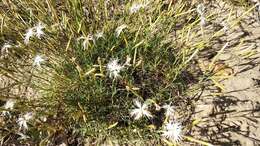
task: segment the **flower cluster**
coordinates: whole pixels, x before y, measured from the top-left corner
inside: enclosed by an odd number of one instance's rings
[[[33,117],[33,113],[31,112],[29,112],[23,115],[19,115],[21,116],[16,120],[18,121],[16,121],[19,127],[19,131],[24,131],[28,130],[28,124],[27,124]],[[11,115],[10,111],[13,110],[15,105],[16,101],[15,99],[8,99],[4,105],[3,106],[4,111],[2,111],[1,116],[11,116]],[[21,136],[19,139],[26,139],[29,137],[20,132],[16,133]]]
[[[175,121],[174,118],[174,111],[175,113],[174,107],[170,104],[166,104],[161,107],[158,104],[154,103],[156,109],[164,109],[165,111],[165,115],[168,120],[167,120],[168,122],[164,124],[162,132],[162,136],[167,139],[171,140],[174,143],[179,143],[182,139],[183,134],[182,127],[180,123]],[[134,120],[138,120],[142,118],[143,117],[150,119],[154,117],[148,109],[149,108],[149,104],[148,101],[142,103],[138,100],[134,100],[134,104],[136,108],[135,108],[130,111],[130,116],[134,118]],[[170,116],[170,120],[169,118]]]
[[[133,108],[129,112],[129,117],[133,118],[133,120],[140,120],[145,119],[149,121],[153,119],[156,115],[155,113],[163,112],[165,119],[163,124],[159,131],[162,137],[171,141],[175,143],[179,143],[183,138],[184,133],[184,129],[182,124],[176,117],[177,110],[172,103],[162,104],[157,104],[148,99],[144,101],[136,100],[133,101]],[[150,35],[150,30],[144,33],[141,32],[143,26],[139,29],[135,37],[133,42],[131,42],[133,37],[128,37],[125,33],[128,29],[134,35],[135,30],[131,28],[133,26],[130,24],[120,24],[114,29],[112,34],[109,34],[114,38],[108,39],[111,43],[108,44],[107,42],[98,44],[100,41],[104,41],[106,36],[105,36],[103,31],[96,31],[96,33],[91,32],[85,36],[84,32],[77,31],[72,36],[76,36],[80,33],[84,35],[75,40],[76,43],[80,42],[87,53],[90,50],[87,50],[89,46],[94,47],[105,45],[104,49],[106,46],[125,46],[120,44],[121,39],[127,43],[128,39],[130,42],[129,49],[133,43],[139,42],[139,30],[141,35],[140,36],[143,40],[135,46],[139,46],[143,41],[144,43],[150,45],[150,40],[148,35]],[[126,61],[124,62],[117,58],[112,59],[103,66],[102,65],[98,66],[101,68],[103,67],[106,71],[109,78],[116,79],[121,77],[123,71],[132,66],[136,67],[137,65],[142,63],[140,62],[135,64],[136,57],[144,57],[144,60],[149,60],[150,57],[147,59],[148,54],[143,53],[142,51],[134,52],[131,50],[126,52],[133,55],[134,53],[134,60],[131,65],[131,57],[127,55]],[[41,40],[45,34],[44,30],[45,26],[40,22],[32,28],[27,29],[24,38],[24,43],[29,45],[31,37],[36,37]],[[28,130],[29,124],[35,116],[33,112],[29,112],[21,115],[15,120],[19,128],[19,132],[22,132]],[[14,109],[16,102],[15,100],[9,99],[2,108],[6,110],[2,112],[2,116],[10,115],[10,111]],[[197,12],[200,17],[200,25],[204,27],[206,23],[205,10],[205,6],[201,4],[197,6]],[[133,3],[129,10],[132,17],[136,13],[142,9],[146,8],[147,4]],[[38,54],[39,55],[34,56],[32,66],[35,67],[40,67],[45,60],[43,56]],[[13,46],[7,43],[1,48],[1,54],[8,54],[8,49]],[[156,28],[156,23],[152,24],[152,23],[156,17],[149,17],[149,21],[143,21],[144,24],[150,22],[151,28]],[[94,63],[90,61],[92,58],[91,56],[90,59],[88,58],[88,62],[84,62],[84,59],[79,61],[80,63],[88,65]],[[110,53],[104,55],[109,57],[112,54],[120,54],[117,52]],[[72,53],[66,56],[73,57],[74,61],[77,56],[73,56],[73,50]],[[23,139],[28,138],[23,133],[19,133]],[[71,46],[69,41],[67,45],[69,47],[74,46],[74,40]],[[160,37],[158,37],[158,43],[156,38],[156,44],[160,44]],[[157,45],[151,46],[151,48],[161,48]],[[45,122],[47,118],[43,116],[41,121]],[[98,58],[99,56],[95,54],[93,58],[94,58]],[[117,40],[116,44],[112,44],[114,40]],[[148,65],[146,66],[141,69],[145,70]],[[94,27],[89,30],[95,29],[97,27]],[[123,83],[128,82],[125,79]],[[80,106],[81,110],[85,109]],[[163,59],[160,63],[164,63]],[[69,79],[73,80],[73,77],[69,78]],[[72,31],[76,30],[73,27]],[[85,72],[85,67],[82,71]],[[90,78],[92,77],[88,77],[86,81]],[[96,71],[95,67],[93,72]],[[159,21],[159,25],[162,21]],[[47,42],[51,44],[53,42]],[[64,45],[62,42],[62,48]],[[169,49],[166,46],[165,49]],[[100,56],[104,56],[102,53]],[[166,90],[161,92],[167,92]],[[66,145],[64,143],[60,145]],[[142,49],[143,46],[139,47]],[[82,93],[85,94],[90,94],[88,93]],[[63,72],[60,73],[63,75]],[[86,23],[82,23],[83,25]],[[164,42],[163,45],[164,48]]]

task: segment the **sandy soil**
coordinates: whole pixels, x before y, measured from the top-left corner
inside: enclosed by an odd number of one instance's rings
[[[226,35],[221,40],[223,43],[217,46],[223,46],[225,42],[229,42],[229,45],[219,57],[219,61],[232,70],[231,75],[226,79],[219,80],[225,89],[217,93],[215,90],[209,88],[205,90],[196,105],[194,117],[196,119],[203,119],[193,130],[194,135],[199,135],[198,137],[215,145],[228,146],[260,146],[260,68],[260,22],[255,11],[246,16],[236,28],[227,30]],[[244,12],[242,10],[237,10],[238,15]],[[221,8],[228,7],[223,5],[222,4]],[[222,13],[224,19],[226,13]],[[241,40],[245,43],[240,44]],[[214,48],[218,50],[220,49]]]

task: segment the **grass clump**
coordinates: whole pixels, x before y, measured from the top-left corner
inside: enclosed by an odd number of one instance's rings
[[[136,144],[147,140],[151,143],[158,144],[166,143],[170,144],[179,142],[184,139],[187,132],[192,124],[190,118],[193,105],[192,100],[189,96],[187,88],[199,81],[192,78],[192,74],[197,70],[187,68],[194,64],[193,60],[199,51],[211,45],[209,40],[202,39],[200,16],[196,10],[196,6],[187,1],[167,2],[158,0],[152,1],[135,1],[124,2],[112,0],[90,1],[69,0],[53,1],[35,1],[25,0],[11,1],[3,0],[1,6],[1,33],[0,42],[2,47],[1,52],[1,76],[3,83],[1,90],[2,110],[6,112],[1,117],[1,140],[3,144],[18,144],[45,145],[66,143],[71,145],[88,143],[98,145],[107,142],[111,144],[116,142],[121,143]],[[186,139],[207,145],[207,143],[187,137]]]

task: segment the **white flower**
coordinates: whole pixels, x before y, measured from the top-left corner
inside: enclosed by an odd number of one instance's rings
[[[35,34],[40,40],[41,38],[45,33],[43,31],[44,27],[45,28],[41,22],[40,22],[35,26],[33,27],[28,29],[26,32],[24,40],[24,43],[27,44],[29,43],[31,36],[32,38]]]
[[[250,0],[254,3],[259,4],[260,3],[259,0]]]
[[[119,74],[122,69],[123,71],[124,66],[123,66],[118,63],[118,59],[114,59],[110,61],[107,65],[107,70],[109,73],[109,77],[112,78],[116,78],[120,76],[120,74]]]
[[[82,36],[78,38],[77,41],[84,40],[83,43],[84,50],[86,50],[88,41],[87,37]]]
[[[13,108],[15,104],[15,100],[11,99],[9,99],[9,101],[8,99],[3,107],[5,109],[13,110]],[[3,111],[2,114],[5,115],[9,114],[9,112],[7,111]]]
[[[145,5],[141,4],[134,3],[130,8],[130,10],[129,8],[130,14],[138,12],[140,9],[145,7]]]
[[[4,106],[5,109],[11,109],[12,110],[14,106],[15,102],[15,100],[14,99],[11,99],[7,100],[7,101]]]
[[[8,43],[6,43],[2,46],[1,51],[1,55],[6,56],[7,56],[9,52],[9,48],[10,48],[13,46]]]
[[[22,129],[27,130],[28,128],[27,122],[31,119],[32,119],[33,115],[33,114],[34,113],[31,112],[27,113],[19,118],[17,121],[17,122],[19,126],[20,131]]]
[[[206,22],[206,18],[203,16],[201,16],[200,20],[200,24],[201,26],[205,26],[207,21]]]
[[[131,63],[131,57],[130,57],[127,55],[126,61],[123,66],[131,66],[130,61]]]
[[[34,58],[33,66],[36,66],[41,67],[41,63],[45,60],[39,55],[35,55],[37,56]]]
[[[28,128],[27,122],[24,118],[20,117],[17,121],[17,122],[19,126],[20,131],[22,129],[23,129],[27,130]]]
[[[31,37],[35,34],[34,29],[35,28],[29,28],[26,32],[24,40],[24,43],[27,44],[29,43]]]
[[[47,121],[47,117],[45,116],[41,116],[40,119],[41,121],[46,122]]]
[[[223,29],[226,33],[229,29],[230,28],[228,23],[224,21],[222,21],[221,24],[223,27]]]
[[[176,143],[178,143],[182,138],[182,127],[180,123],[171,121],[172,122],[167,123],[164,127],[164,130],[162,134],[162,136]]]
[[[155,103],[154,106],[155,104],[156,111],[157,111],[161,110],[161,106],[159,106],[159,105]]]
[[[256,9],[259,13],[260,11],[260,2],[257,2],[256,7]]]
[[[95,36],[98,41],[99,38],[103,38],[104,36],[104,34],[101,30],[99,33],[98,31],[95,35]]]
[[[26,121],[29,121],[31,118],[32,120],[33,114],[32,112],[29,112],[27,113],[23,116]]]
[[[204,15],[205,10],[205,6],[203,4],[199,4],[197,7],[197,14],[198,12],[201,16]]]
[[[119,36],[123,30],[123,29],[127,28],[127,25],[124,24],[122,25],[118,27],[117,27],[115,31],[116,31],[116,37],[120,37]]]
[[[37,25],[38,26],[35,26],[36,33],[35,31],[35,33],[38,38],[41,39],[41,38],[45,33],[43,31],[44,27],[45,28],[40,21]]]
[[[169,104],[165,105],[162,107],[165,109],[165,113],[166,117],[170,117],[173,116],[175,109],[174,111],[174,107]]]
[[[144,116],[148,118],[152,118],[153,117],[149,111],[148,110],[148,104],[144,103],[143,106],[137,99],[136,101],[135,99],[134,104],[137,108],[131,110],[130,114],[133,118],[134,116],[134,120],[137,120]]]
[[[90,41],[90,40],[94,42],[95,40],[93,35],[91,34],[89,34],[86,39],[89,41]]]
[[[91,34],[90,34],[86,37],[82,36],[77,39],[78,41],[83,40],[83,46],[85,51],[88,47],[88,45],[89,41],[93,41],[94,44],[95,42],[95,40],[93,35]]]

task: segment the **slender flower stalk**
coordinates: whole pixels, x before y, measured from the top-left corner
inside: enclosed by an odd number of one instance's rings
[[[131,110],[130,114],[133,118],[134,116],[134,120],[137,120],[141,118],[142,117],[147,117],[149,119],[153,117],[152,115],[148,110],[148,104],[145,103],[141,104],[142,103],[137,100],[136,101],[135,99],[134,104],[136,107],[136,108]]]

